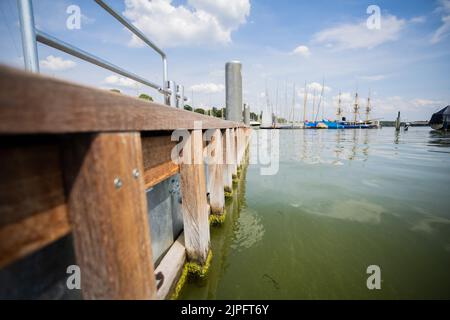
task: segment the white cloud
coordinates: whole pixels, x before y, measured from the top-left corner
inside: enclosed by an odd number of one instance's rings
[[[320,93],[322,90],[322,84],[321,84],[317,82],[311,82],[313,83],[309,83],[307,86],[309,92],[313,92],[315,90],[317,94],[321,94]],[[324,92],[327,92],[331,91],[331,88],[325,85],[324,86],[323,88]]]
[[[220,84],[210,83],[201,83],[203,84],[192,85],[190,89],[195,92],[200,93],[208,94],[213,93],[218,93],[223,92],[225,88],[224,85]]]
[[[446,13],[450,12],[450,0],[439,0],[439,7],[436,9],[439,11],[448,12]]]
[[[154,0],[150,1],[140,0],[125,0],[125,4],[126,8],[124,14],[128,18],[151,39],[163,47],[188,46],[206,44],[226,44],[231,42],[231,33],[239,28],[240,25],[246,23],[247,18],[250,13],[250,0],[188,0],[188,6],[180,5],[177,6],[172,4],[172,0]],[[130,45],[135,46],[141,46],[143,42],[133,35]]]
[[[215,16],[223,26],[233,29],[237,25],[245,23],[246,19],[250,12],[251,5],[249,0],[188,0],[188,3],[198,10],[201,10],[209,13]]]
[[[443,24],[436,30],[432,36],[431,41],[432,44],[435,44],[439,42],[443,39],[449,36],[450,32],[450,0],[441,0],[439,1],[440,5],[437,10],[443,13],[443,15],[441,19]]]
[[[341,99],[341,107],[343,107],[343,108],[351,106],[354,102],[355,95],[349,92],[342,92],[340,97]],[[333,100],[333,104],[337,106],[339,99],[339,95],[335,95],[332,99]]]
[[[68,60],[64,60],[64,59],[60,57],[56,57],[52,55],[50,55],[44,60],[40,60],[40,65],[44,68],[54,71],[63,71],[68,70],[73,68],[77,65],[74,61]]]
[[[105,78],[104,83],[109,85],[118,86],[126,88],[130,88],[135,89],[139,87],[140,85],[139,83],[131,79],[117,76],[118,75],[112,75]]]
[[[367,28],[366,21],[356,24],[346,24],[326,29],[319,32],[314,35],[314,41],[318,43],[322,43],[328,46],[332,46],[338,49],[350,49],[365,48],[370,49],[378,46],[384,43],[397,40],[401,32],[405,25],[405,20],[396,17],[391,15],[382,16],[381,29],[371,29]]]
[[[297,47],[292,51],[292,54],[297,55],[299,55],[304,57],[308,57],[312,54],[311,53],[308,47],[303,45],[301,45]]]
[[[443,102],[439,100],[417,98],[410,101],[412,106],[419,107],[435,107],[441,105]]]
[[[426,22],[426,17],[424,16],[416,16],[418,17],[414,17],[409,20],[409,22],[413,23],[417,23],[418,24]]]

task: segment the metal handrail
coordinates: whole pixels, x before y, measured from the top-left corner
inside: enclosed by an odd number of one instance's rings
[[[25,65],[26,69],[33,72],[39,72],[39,67],[37,51],[37,41],[54,48],[62,51],[86,61],[136,81],[157,90],[165,96],[165,104],[177,107],[182,107],[187,99],[184,96],[184,90],[183,86],[176,86],[173,81],[168,81],[168,67],[166,54],[155,44],[150,40],[139,30],[135,27],[124,17],[113,9],[102,0],[93,0],[135,35],[161,56],[163,64],[163,85],[160,86],[133,73],[127,71],[109,62],[67,43],[49,35],[35,28],[33,10],[31,0],[17,0],[18,4],[22,35]]]
[[[86,61],[121,75],[153,88],[164,94],[171,94],[160,86],[141,77],[127,71],[104,60],[100,58],[88,53],[65,42],[49,35],[37,29],[36,30],[36,37],[37,41],[49,46]]]

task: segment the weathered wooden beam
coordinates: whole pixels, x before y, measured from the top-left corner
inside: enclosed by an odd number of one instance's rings
[[[225,129],[222,137],[223,145],[223,154],[224,164],[223,168],[224,178],[224,187],[226,187],[230,189],[232,189],[232,167],[230,163],[233,161],[232,154],[231,133],[231,129]]]
[[[0,137],[0,144],[0,267],[7,265],[49,244],[70,232],[70,226],[68,222],[62,175],[60,165],[58,139],[47,137]]]
[[[0,268],[1,268],[40,249],[64,236],[70,232],[70,226],[67,217],[67,210],[65,205],[61,205],[44,212],[24,218],[17,222],[0,227]]]
[[[143,160],[140,133],[101,133],[95,134],[76,135],[67,139],[64,151],[64,169],[70,221],[72,225],[77,262],[81,270],[81,288],[84,299],[156,299],[156,291],[147,208],[143,177],[137,173],[143,173]]]
[[[176,146],[176,142],[171,140],[171,135],[159,135],[153,136],[145,134],[142,137],[142,144],[144,168],[144,175],[145,187],[147,189],[163,181],[173,175],[179,172],[179,168],[178,164],[174,163],[171,158],[171,151]]]
[[[175,130],[180,128],[189,129],[195,129],[194,121],[201,121],[203,129],[214,128],[229,128],[241,126],[245,124],[222,120],[217,118],[183,110],[103,90],[96,89],[40,75],[32,74],[9,68],[0,66],[0,134],[56,133],[98,132],[153,131]]]
[[[211,137],[207,137],[211,140],[207,147],[208,172],[209,180],[208,182],[209,186],[208,186],[210,210],[212,214],[222,214],[224,211],[225,200],[224,199],[224,187],[223,156],[222,139],[222,135],[220,130],[216,129],[212,133]]]
[[[237,158],[237,140],[236,129],[232,128],[234,129],[230,129],[231,147],[231,166],[232,174],[235,175],[237,174],[237,165],[238,167]]]
[[[209,215],[206,193],[206,185],[203,158],[203,149],[202,130],[192,130],[191,135],[188,137],[183,149],[183,162],[180,166],[182,201],[185,242],[188,259],[196,262],[203,265],[206,261],[209,250],[210,236],[208,219]]]
[[[159,264],[155,271],[155,275],[161,273],[163,277],[161,281],[162,283],[157,291],[157,298],[161,300],[169,298],[169,296],[173,291],[182,272],[184,265],[186,261],[186,250],[184,244],[184,234],[182,233],[178,238],[172,245]]]
[[[243,133],[241,129],[239,128],[236,129],[237,137],[237,150],[238,148],[237,157],[237,164],[239,167],[242,163],[243,153],[244,149],[243,140]]]

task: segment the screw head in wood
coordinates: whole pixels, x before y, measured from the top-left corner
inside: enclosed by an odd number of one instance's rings
[[[116,189],[120,189],[121,188],[123,184],[121,179],[117,177],[117,178],[114,179],[114,184]]]
[[[137,179],[140,177],[140,173],[138,169],[134,169],[132,173],[134,178]]]

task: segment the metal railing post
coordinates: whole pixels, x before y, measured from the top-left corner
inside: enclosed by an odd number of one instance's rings
[[[24,57],[25,69],[30,72],[39,73],[39,66],[35,28],[33,9],[31,0],[17,0],[19,16],[21,30],[22,44]]]
[[[175,82],[170,80],[166,82],[167,87],[167,91],[170,91],[170,95],[168,97],[167,105],[173,107],[177,107],[177,90]]]
[[[37,41],[72,55],[86,61],[134,80],[157,90],[164,95],[164,101],[166,105],[174,107],[179,107],[183,108],[185,99],[184,94],[184,88],[180,91],[173,81],[168,81],[168,66],[166,54],[155,44],[150,40],[139,30],[135,27],[125,18],[102,0],[96,0],[94,1],[140,39],[158,53],[161,57],[163,64],[163,85],[160,86],[126,70],[118,67],[107,61],[95,56],[76,47],[49,35],[35,28],[32,0],[17,0],[21,29],[25,68],[28,71],[39,73],[39,64],[37,46]]]
[[[184,92],[184,86],[182,85],[177,85],[177,108],[182,109],[184,109],[184,103],[185,99]]]
[[[168,68],[167,59],[165,55],[166,54],[162,55],[163,65],[163,88],[165,91],[169,91],[170,89],[168,77]],[[170,94],[165,93],[164,96],[165,104],[169,106],[170,106]]]

